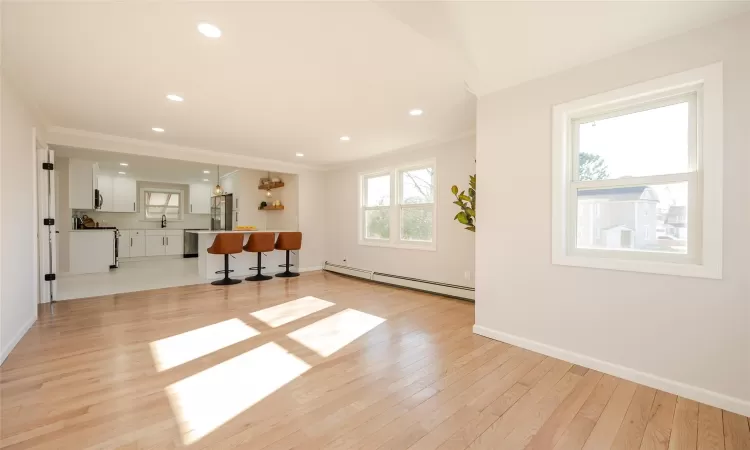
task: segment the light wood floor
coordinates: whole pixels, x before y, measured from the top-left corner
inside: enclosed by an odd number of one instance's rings
[[[296,279],[222,287],[206,285],[166,289],[59,303],[53,314],[47,309],[0,369],[2,448],[97,449],[241,448],[246,449],[479,449],[750,449],[750,426],[747,418],[472,334],[474,307],[470,303],[367,283],[327,273],[310,273]],[[288,319],[327,305],[311,298],[273,310],[266,308],[311,295],[334,304],[284,324]]]

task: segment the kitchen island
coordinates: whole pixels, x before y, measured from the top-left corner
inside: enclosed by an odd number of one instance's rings
[[[294,230],[246,230],[224,231],[220,230],[212,231],[192,231],[186,230],[185,233],[193,233],[198,235],[198,268],[200,277],[209,280],[223,278],[223,273],[215,273],[224,269],[224,255],[210,254],[206,251],[212,245],[217,234],[224,233],[241,234],[246,235],[242,242],[245,246],[250,234],[261,232],[274,233],[276,239],[279,233]],[[239,254],[231,255],[229,259],[229,269],[234,271],[229,274],[230,277],[235,278],[245,277],[256,273],[255,269],[251,272],[250,267],[257,266],[257,254],[243,251]],[[272,251],[264,254],[262,258],[263,269],[261,274],[270,275],[285,271],[278,266],[285,263],[285,251]],[[298,255],[292,254],[290,259],[294,271],[298,271]]]

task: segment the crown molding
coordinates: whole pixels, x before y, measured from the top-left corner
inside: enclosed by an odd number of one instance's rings
[[[46,140],[49,144],[136,155],[188,161],[216,165],[232,166],[251,169],[297,174],[301,172],[323,170],[319,167],[297,164],[276,160],[222,152],[150,141],[56,126],[46,128]]]

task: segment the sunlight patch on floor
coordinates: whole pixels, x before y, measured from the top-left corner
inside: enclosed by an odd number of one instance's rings
[[[248,352],[219,364],[168,386],[166,390],[174,413],[181,430],[183,443],[187,445],[194,443],[310,369],[310,365],[290,354],[276,343],[270,342]]]
[[[258,335],[258,331],[238,319],[234,318],[229,320],[193,330],[149,343],[153,359],[157,369],[160,372],[180,365]]]
[[[352,309],[347,309],[288,334],[288,337],[316,352],[321,356],[326,357],[331,355],[384,322],[386,319]]]
[[[269,326],[273,328],[281,326],[327,308],[335,305],[334,303],[311,296],[307,296],[302,298],[254,312],[249,315],[265,323]]]

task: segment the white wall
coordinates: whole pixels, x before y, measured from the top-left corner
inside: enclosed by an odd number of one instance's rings
[[[479,332],[556,355],[725,408],[750,415],[750,291],[749,286],[750,216],[750,107],[750,15],[699,30],[480,98],[478,105],[477,144],[478,186],[482,196],[495,204],[483,206],[477,240],[476,323]],[[551,106],[707,64],[724,61],[725,178],[724,183],[724,280],[713,280],[556,266],[551,265]]]
[[[34,194],[34,153],[33,130],[35,122],[31,113],[4,76],[0,76],[0,135],[0,208],[2,212],[0,233],[1,263],[0,270],[0,362],[2,362],[36,319],[38,290],[37,281],[38,270],[35,257],[36,217]]]
[[[306,171],[298,174],[299,230],[303,233],[302,246],[298,259],[298,266],[300,270],[320,269],[326,258],[326,251],[330,247],[326,246],[327,228],[333,222],[326,216],[325,202],[329,201],[326,196],[326,191],[325,187],[327,174],[323,172],[313,171]]]
[[[340,264],[346,259],[349,266],[403,276],[465,286],[473,286],[473,282],[464,278],[465,271],[474,272],[474,235],[453,219],[458,210],[450,190],[452,184],[468,189],[469,176],[475,173],[475,142],[472,136],[437,145],[412,150],[408,150],[354,163],[344,168],[326,173],[326,193],[316,204],[324,205],[327,218],[326,260]],[[437,251],[431,251],[365,246],[359,245],[359,173],[421,161],[436,158],[438,184],[437,189]],[[301,186],[300,195],[304,192]]]

